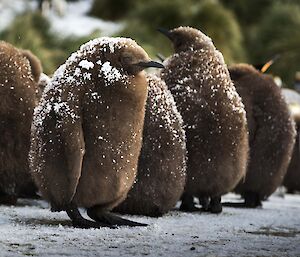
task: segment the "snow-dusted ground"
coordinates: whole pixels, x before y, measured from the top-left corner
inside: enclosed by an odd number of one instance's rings
[[[52,30],[59,34],[59,35],[63,37],[70,36],[85,36],[90,34],[95,31],[100,31],[102,36],[108,36],[113,34],[120,30],[124,26],[120,23],[117,23],[106,21],[88,16],[87,14],[92,4],[92,0],[80,0],[73,3],[69,3],[64,10],[64,15],[60,16],[56,11],[52,9],[44,14],[49,18]],[[31,0],[0,0],[0,31],[6,28],[13,20],[17,16],[21,14],[25,11],[32,11],[37,9],[37,1]]]
[[[149,218],[133,216],[127,217],[137,221],[148,223],[149,227],[135,228],[124,227],[116,229],[77,229],[71,227],[69,219],[65,213],[51,213],[45,202],[34,200],[20,200],[17,207],[8,207],[0,206],[0,256],[154,256],[169,256],[173,257],[192,256],[198,257],[203,256],[254,256],[267,257],[300,256],[300,195],[286,195],[284,199],[273,195],[264,205],[262,209],[243,209],[225,208],[222,214],[218,215],[199,213],[190,214],[173,211],[161,218]],[[232,194],[225,196],[225,200],[237,198]]]

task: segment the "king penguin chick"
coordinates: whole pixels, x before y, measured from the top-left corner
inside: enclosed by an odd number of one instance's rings
[[[286,188],[288,193],[293,193],[296,191],[300,191],[300,151],[299,146],[300,142],[299,138],[300,134],[300,94],[293,90],[284,88],[286,89],[282,89],[282,92],[288,105],[293,118],[295,122],[297,135],[295,143],[291,160],[286,174],[284,178],[283,184]]]
[[[248,165],[246,178],[240,182],[234,191],[242,195],[245,201],[241,206],[248,207],[254,207],[261,206],[261,201],[271,195],[282,182],[290,160],[294,144],[295,130],[293,122],[286,103],[281,93],[281,90],[270,76],[263,74],[250,65],[244,64],[237,64],[229,68],[229,72],[238,92],[243,100],[246,109],[249,131],[250,160]]]
[[[231,80],[222,55],[214,46],[210,38],[198,30],[190,27],[180,27],[169,31],[160,29],[173,43],[175,53],[167,61],[165,67],[162,71],[161,76],[173,94],[179,110],[182,115],[186,131],[188,159],[187,164],[187,182],[182,199],[181,210],[188,211],[196,210],[193,201],[193,196],[198,197],[203,208],[214,213],[222,212],[221,195],[232,190],[245,175],[248,155],[248,135],[246,117],[244,106]]]
[[[173,97],[164,82],[155,75],[147,75],[148,86],[148,93],[143,134],[143,142],[138,164],[138,172],[135,184],[128,194],[126,199],[114,211],[122,213],[152,216],[156,217],[161,216],[174,207],[180,198],[184,188],[186,176],[186,152],[185,133],[182,127],[182,118],[178,111]]]
[[[19,49],[4,41],[0,41],[0,134],[0,204],[15,204],[18,197],[22,196],[26,197],[35,196],[36,189],[30,175],[29,170],[28,156],[30,144],[30,130],[34,108],[36,104],[36,97],[37,83],[41,70],[41,65],[39,60],[31,52]]]
[[[51,203],[52,210],[56,211],[65,210],[71,219],[74,226],[83,228],[120,225],[144,225],[117,217],[109,212],[125,198],[134,181],[136,175],[138,158],[140,153],[146,100],[147,96],[147,82],[143,70],[147,67],[154,67],[163,68],[161,64],[151,61],[145,51],[132,40],[124,38],[109,38],[105,37],[93,40],[81,46],[79,50],[71,55],[67,61],[57,70],[43,92],[42,98],[35,110],[32,128],[32,140],[30,156],[31,171],[43,197]],[[78,206],[87,208],[87,215],[95,221],[84,219],[78,210]]]

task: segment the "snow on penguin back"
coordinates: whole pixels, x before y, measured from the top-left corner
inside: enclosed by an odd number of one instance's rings
[[[185,210],[191,210],[195,207],[190,202],[193,196],[200,197],[210,197],[212,206],[210,211],[216,213],[222,211],[220,196],[233,188],[245,173],[248,148],[247,125],[244,106],[230,78],[228,70],[222,55],[214,46],[211,39],[198,30],[190,27],[180,27],[169,31],[161,30],[161,32],[169,38],[173,44],[175,52],[171,57],[162,71],[161,76],[172,93],[183,118],[187,137],[188,159],[188,176],[185,195],[181,207]],[[210,206],[204,206],[208,211]]]
[[[173,97],[164,82],[155,75],[148,74],[146,77],[148,84],[148,92],[143,133],[143,142],[141,151],[139,156],[138,171],[137,177],[133,186],[124,202],[116,208],[116,212],[152,216],[160,216],[172,209],[179,199],[183,192],[186,179],[186,141],[182,118],[178,111]]]
[[[164,121],[160,126],[164,126],[165,129],[171,132],[173,139],[181,140],[185,141],[185,133],[182,127],[183,125],[182,115],[178,112],[175,101],[171,93],[168,89],[165,83],[160,78],[155,75],[147,74],[147,81],[149,86],[148,88],[147,109],[151,115],[149,115],[151,122],[156,123],[161,119]],[[180,127],[176,129],[173,125],[179,122]]]
[[[32,130],[32,139],[30,160],[32,173],[43,195],[50,202],[53,210],[66,210],[68,214],[70,200],[76,207],[83,207],[110,210],[125,198],[134,181],[137,170],[137,165],[142,143],[142,135],[147,94],[147,83],[145,75],[142,70],[148,67],[162,67],[162,65],[151,60],[143,49],[130,39],[120,39],[101,38],[92,41],[84,45],[65,62],[55,73],[51,81],[46,87],[39,105],[36,109]],[[90,217],[96,221],[100,222],[93,213],[88,213]],[[102,226],[104,223],[96,223],[88,226]],[[85,219],[80,219],[83,223],[82,227],[86,227]],[[69,215],[72,220],[79,218]],[[119,224],[120,220],[114,222]]]
[[[237,113],[241,113],[244,119],[246,119],[245,110],[244,106],[231,80],[226,63],[221,52],[216,49],[211,39],[199,30],[189,27],[179,27],[165,33],[171,40],[173,44],[175,52],[164,64],[166,69],[162,70],[161,77],[165,79],[168,86],[174,96],[194,102],[200,107],[205,108],[208,102],[215,101],[216,105],[220,104],[226,106],[229,112],[233,111]],[[182,103],[178,101],[179,110],[181,110]]]
[[[126,77],[124,69],[119,61],[115,59],[115,53],[125,48],[133,48],[137,47],[141,49],[133,40],[126,38],[116,38],[102,37],[90,41],[82,45],[79,50],[73,53],[67,60],[54,74],[51,85],[45,90],[47,91],[51,88],[55,87],[61,79],[72,82],[76,82],[77,86],[80,86],[86,80],[91,80],[93,75],[97,75],[96,78],[103,78],[106,86],[111,86],[114,82],[122,80],[125,81]]]
[[[130,87],[130,78],[138,74],[143,69],[139,67],[133,67],[125,64],[124,58],[130,58],[133,56],[138,60],[148,60],[149,58],[145,51],[133,40],[128,38],[118,38],[102,37],[90,41],[82,45],[79,50],[73,53],[64,64],[59,67],[54,74],[50,82],[48,82],[44,90],[40,105],[35,109],[35,123],[36,127],[40,126],[43,120],[50,112],[53,109],[56,114],[61,117],[71,117],[75,121],[78,117],[69,106],[68,102],[77,102],[78,105],[80,100],[80,95],[87,90],[92,91],[97,87],[109,87],[119,85]],[[93,89],[89,87],[94,87]]]

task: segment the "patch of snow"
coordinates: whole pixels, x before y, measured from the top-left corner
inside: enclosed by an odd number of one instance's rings
[[[182,140],[182,144],[186,140],[185,135],[185,131],[181,128],[177,130],[173,127],[178,123],[181,126],[183,126],[183,120],[181,115],[178,110],[173,96],[164,81],[155,75],[150,74],[146,76],[149,85],[148,94],[148,109],[151,113],[151,123],[157,123],[161,120],[163,121],[163,125],[167,130],[171,132],[174,140]],[[185,149],[185,142],[184,147]]]
[[[38,84],[43,86],[44,88],[51,80],[51,78],[47,75],[45,73],[41,73]]]
[[[114,67],[113,68],[108,60],[107,62],[103,63],[103,64],[100,70],[105,79],[106,85],[110,85],[111,83],[111,81],[118,81],[122,79],[123,77],[119,70]]]
[[[83,68],[87,69],[88,70],[93,68],[94,67],[94,63],[86,60],[81,60],[83,61],[80,61],[78,65]]]

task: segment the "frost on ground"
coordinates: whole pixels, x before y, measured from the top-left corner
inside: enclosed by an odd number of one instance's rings
[[[66,213],[51,213],[46,202],[37,200],[20,200],[17,207],[0,207],[0,256],[154,256],[170,256],[174,257],[189,256],[255,256],[266,257],[300,256],[300,195],[286,195],[284,199],[273,195],[264,205],[262,209],[243,209],[225,208],[222,214],[218,215],[198,213],[191,214],[174,211],[161,218],[149,218],[133,216],[128,217],[136,221],[149,223],[149,227],[135,228],[124,227],[117,229],[80,229],[72,228]],[[232,194],[225,196],[225,200],[237,198]]]

